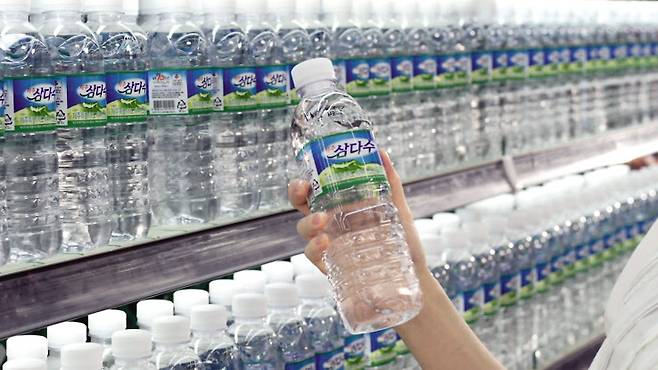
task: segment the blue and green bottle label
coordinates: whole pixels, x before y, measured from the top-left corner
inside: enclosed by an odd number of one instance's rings
[[[413,58],[408,56],[391,57],[391,60],[392,92],[404,92],[413,90]]]
[[[545,53],[543,49],[539,48],[534,48],[529,50],[528,67],[528,74],[530,78],[538,78],[543,77],[545,73],[544,69],[545,65]]]
[[[395,349],[398,339],[397,333],[392,328],[383,330],[368,334],[369,344],[369,366],[381,366],[394,362],[397,354]]]
[[[536,287],[535,292],[543,293],[549,290],[549,279],[551,271],[550,264],[549,262],[538,262],[535,267],[536,275]]]
[[[492,76],[493,60],[493,56],[491,52],[487,51],[479,51],[471,53],[471,66],[472,70],[471,73],[472,83],[485,83],[491,80]]]
[[[560,68],[561,60],[560,49],[556,48],[546,48],[545,51],[545,67],[544,71],[545,71],[544,75],[549,76],[554,76],[560,73]]]
[[[390,59],[386,58],[373,58],[368,60],[369,68],[369,93],[375,95],[385,95],[391,93],[391,68]]]
[[[303,149],[297,154],[297,159],[303,162],[306,178],[311,182],[311,193],[312,201],[320,197],[345,189],[364,184],[388,184],[384,168],[372,132],[368,130],[353,130],[333,134],[315,139],[305,145]]]
[[[5,106],[7,102],[6,97],[5,81],[4,80],[0,80],[0,117],[5,117]],[[5,125],[1,123],[0,128],[0,137],[4,136],[5,132]]]
[[[492,81],[505,81],[508,77],[508,69],[509,63],[508,54],[506,50],[495,50],[492,54]]]
[[[223,97],[222,70],[211,68],[199,68],[189,70],[187,79],[188,87],[188,101],[190,114],[204,114],[211,113],[215,111],[219,111],[223,109]]]
[[[58,126],[70,127],[74,128],[104,126],[107,122],[107,115],[106,84],[104,74],[82,74],[80,75],[57,76],[58,85],[62,83],[62,88],[58,90],[58,94],[62,94],[57,99],[57,110]]]
[[[257,93],[256,98],[259,108],[265,108],[284,107],[290,104],[288,65],[271,65],[269,66],[260,66],[256,68],[257,86]]]
[[[368,96],[370,93],[369,83],[370,75],[370,66],[367,59],[350,59],[345,61],[346,73],[346,89],[347,93],[355,97],[361,97]]]
[[[588,59],[588,51],[586,47],[582,46],[576,46],[570,48],[570,72],[581,72],[585,70]]]
[[[507,60],[508,64],[507,71],[507,78],[515,80],[522,80],[528,77],[529,58],[529,54],[528,50],[518,49],[513,50],[509,50],[507,53]]]
[[[285,370],[314,370],[316,369],[315,358],[311,357],[305,360],[293,363],[286,363],[285,366]]]
[[[366,356],[367,339],[365,335],[361,334],[357,335],[352,335],[346,338],[345,339],[344,353],[345,359],[345,370],[357,370],[365,368],[368,362]]]
[[[316,354],[315,359],[315,366],[317,370],[345,370],[345,360],[344,356],[343,347],[340,347],[328,352]]]
[[[532,297],[534,293],[536,281],[537,280],[535,268],[528,267],[521,269],[520,274],[520,286],[519,297],[522,299],[527,299]]]
[[[344,89],[346,88],[346,79],[347,81],[346,72],[346,61],[341,59],[337,60],[333,60],[333,65],[338,87]]]
[[[54,130],[57,125],[56,115],[57,97],[57,89],[54,77],[37,77],[35,78],[18,78],[5,80],[5,92],[6,96],[5,115],[5,127],[6,131],[19,133],[24,132],[33,132]]]
[[[520,273],[516,272],[515,273],[505,274],[501,275],[501,295],[500,302],[502,306],[509,306],[515,304],[517,300],[520,289]]]
[[[479,288],[477,289],[467,290],[463,292],[464,300],[464,312],[463,316],[466,322],[469,323],[475,322],[480,317],[484,303],[484,293],[483,289]]]
[[[551,273],[549,276],[549,280],[550,284],[555,285],[562,283],[564,279],[563,260],[562,254],[556,254],[551,257]]]
[[[485,315],[491,315],[495,314],[498,310],[499,300],[501,292],[500,285],[500,281],[492,281],[490,282],[485,282],[483,285],[484,296],[483,313]]]
[[[413,57],[413,64],[414,68],[413,75],[413,87],[417,90],[421,90],[434,89],[436,86],[435,78],[437,74],[437,62],[435,57],[430,55],[419,55]]]
[[[146,120],[148,115],[148,76],[145,70],[140,72],[124,72],[108,73],[105,77],[107,88],[107,110],[108,122],[142,122]]]
[[[399,334],[397,336],[397,340],[396,344],[395,349],[397,355],[402,356],[410,354],[410,351],[406,344],[401,338]]]
[[[236,67],[224,69],[223,74],[224,110],[233,112],[238,111],[249,110],[257,108],[258,103],[256,99],[257,91],[257,84],[256,69],[253,67]]]
[[[587,243],[581,243],[576,245],[574,249],[575,253],[575,260],[574,265],[576,273],[581,272],[586,270],[588,266],[589,250]]]

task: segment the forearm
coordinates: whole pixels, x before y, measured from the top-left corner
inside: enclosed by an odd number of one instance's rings
[[[455,309],[450,300],[438,283],[427,269],[420,269],[419,278],[424,298],[424,305],[419,315],[396,329],[424,370],[489,370],[504,369],[481,343]]]

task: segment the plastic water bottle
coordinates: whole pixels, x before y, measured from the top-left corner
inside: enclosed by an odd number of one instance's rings
[[[238,348],[239,355],[238,360],[238,369],[278,369],[283,368],[283,360],[277,350],[277,338],[276,334],[266,322],[267,311],[265,295],[257,293],[242,293],[233,297],[232,309],[235,321],[228,329],[228,334],[232,337]]]
[[[4,363],[2,369],[5,370],[45,370],[47,369],[45,361],[41,360],[26,358],[28,359],[20,359],[10,360]]]
[[[209,126],[214,109],[212,98],[216,91],[217,81],[214,69],[209,66],[208,44],[201,30],[195,24],[186,1],[172,0],[158,3],[159,14],[158,23],[148,30],[148,53],[151,65],[148,73],[149,83],[150,124],[153,125],[149,157],[149,179],[152,209],[156,224],[166,225],[206,223],[216,218],[219,206],[216,188],[214,151],[213,138]]]
[[[31,1],[29,13],[29,20],[31,24],[36,25],[37,28],[43,24],[43,14],[44,4],[48,1],[42,0],[35,0]]]
[[[237,363],[238,353],[235,344],[231,338],[225,333],[227,317],[227,312],[223,307],[216,305],[203,305],[192,308],[191,315],[192,340],[191,345],[194,351],[198,354],[205,366],[205,370],[230,370],[237,369]]]
[[[232,306],[232,300],[233,296],[240,293],[239,285],[234,281],[230,279],[221,279],[212,281],[209,284],[209,299],[211,304],[219,305],[225,308],[227,312],[227,326],[229,326],[233,323]]]
[[[299,300],[298,294],[295,286],[291,283],[273,283],[266,286],[265,292],[267,300],[268,310],[267,324],[275,331],[278,345],[278,349],[285,363],[285,369],[298,369],[311,370],[316,369],[315,360],[315,352],[311,342],[309,328],[304,320],[298,312]]]
[[[112,352],[115,359],[115,364],[107,370],[157,370],[156,365],[150,362],[152,351],[152,347],[151,334],[147,331],[136,329],[117,331],[112,336]]]
[[[49,355],[47,360],[48,370],[59,370],[61,366],[61,362],[62,350],[65,346],[78,343],[85,343],[87,340],[87,328],[84,324],[75,322],[64,322],[47,327],[47,335]]]
[[[4,46],[0,48],[6,95],[5,123],[6,133],[3,155],[5,159],[7,190],[6,195],[9,244],[11,261],[25,261],[36,260],[49,256],[58,251],[62,243],[62,233],[60,221],[58,171],[56,144],[56,82],[52,75],[54,71],[45,41],[32,24],[28,23],[29,2],[5,0],[0,4],[4,10],[0,22],[0,27],[3,31],[0,39]],[[29,112],[40,111],[40,116],[34,117]],[[32,96],[30,92],[37,93],[39,98]]]
[[[35,335],[20,335],[8,338],[6,344],[6,357],[8,361],[19,359],[34,359],[46,361],[48,354],[48,342],[46,337]]]
[[[414,317],[421,308],[421,294],[397,213],[389,198],[389,187],[367,115],[354,99],[337,89],[333,66],[328,59],[320,58],[302,63],[292,70],[302,101],[296,111],[292,129],[293,145],[297,158],[304,166],[304,177],[313,185],[309,203],[313,211],[326,211],[333,215],[331,219],[342,220],[327,227],[333,243],[325,257],[329,271],[329,277],[336,290],[338,305],[348,330],[353,333],[368,332],[400,324]],[[384,270],[400,272],[393,280]],[[353,252],[366,257],[354,259]],[[320,117],[332,116],[331,122]],[[364,296],[372,297],[366,303]],[[353,240],[363,241],[353,245]]]
[[[148,143],[149,130],[147,120],[149,107],[147,86],[148,82],[147,70],[149,66],[147,54],[147,40],[145,32],[131,19],[127,19],[127,14],[122,14],[123,4],[118,0],[103,2],[87,2],[87,25],[96,33],[103,57],[106,75],[105,79],[107,90],[108,140],[109,165],[113,199],[113,238],[117,240],[132,240],[146,237],[150,228],[151,216],[149,200],[148,167],[149,148]]]
[[[256,107],[256,72],[254,66],[245,57],[247,42],[242,27],[235,22],[236,4],[235,0],[223,0],[219,1],[204,2],[206,21],[203,28],[210,46],[211,65],[221,69],[222,79],[219,85],[223,90],[222,102],[214,108],[218,113],[213,117],[216,121],[212,126],[215,143],[215,158],[216,162],[218,190],[221,200],[221,215],[227,217],[236,217],[246,215],[255,210],[258,204],[258,183],[252,178],[258,174],[258,156],[257,137],[258,129]]]
[[[174,292],[173,297],[174,307],[174,311],[176,315],[184,316],[190,318],[191,312],[194,307],[209,304],[209,292],[199,289],[185,289]]]
[[[178,370],[206,370],[197,354],[189,347],[190,343],[190,322],[189,318],[178,316],[170,316],[168,317],[161,317],[154,320],[152,331],[152,339],[155,345],[150,362],[154,363],[157,369]]]
[[[10,253],[10,248],[8,236],[7,212],[6,193],[7,189],[6,174],[6,165],[3,153],[5,145],[5,131],[3,127],[0,130],[0,267],[9,261]],[[4,103],[0,102],[0,113],[4,112]],[[5,82],[0,82],[3,87]],[[4,93],[0,94],[4,97]]]
[[[122,18],[124,23],[130,27],[131,29],[135,29],[135,26],[140,27],[138,26],[139,8],[139,0],[135,1],[136,0],[123,0],[123,16]]]
[[[174,314],[174,305],[171,301],[155,299],[139,301],[136,306],[136,310],[137,324],[139,328],[149,331],[152,329],[154,320],[160,317],[173,316]]]
[[[100,46],[92,30],[82,22],[81,0],[72,0],[58,3],[46,3],[43,8],[44,14],[43,24],[40,28],[49,49],[57,84],[56,116],[58,129],[57,149],[59,160],[59,183],[63,233],[63,252],[79,252],[107,244],[112,233],[107,147],[107,106],[104,67]],[[84,4],[89,6],[87,11],[94,11],[94,4]]]
[[[109,369],[114,363],[114,356],[112,352],[112,335],[116,332],[125,330],[127,326],[127,316],[125,312],[120,310],[105,310],[89,315],[88,318],[88,323],[90,342],[99,344],[103,346],[103,364],[104,368]]]
[[[76,370],[80,369],[99,370],[103,370],[104,368],[102,362],[103,349],[101,345],[94,343],[78,343],[68,345],[62,348],[61,361],[61,370]]]
[[[301,303],[299,307],[299,312],[306,322],[309,332],[311,343],[315,352],[315,369],[341,369],[345,366],[344,341],[340,332],[339,323],[340,319],[329,299],[329,284],[325,276],[317,274],[299,275],[295,281]]]

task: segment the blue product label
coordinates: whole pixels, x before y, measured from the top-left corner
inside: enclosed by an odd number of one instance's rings
[[[591,46],[589,46],[586,47],[587,57],[587,61],[590,62],[596,62],[598,59],[598,47],[589,45]]]
[[[529,50],[528,63],[528,73],[529,77],[534,78],[540,77],[544,76],[545,54],[543,49],[534,48]]]
[[[437,72],[437,61],[434,56],[426,55],[422,55],[413,57],[413,88],[419,90],[432,89],[436,87],[435,80]]]
[[[588,258],[589,256],[589,251],[586,244],[582,243],[584,244],[578,244],[575,248],[575,257],[576,261],[580,261]]]
[[[570,62],[577,68],[583,68],[587,61],[588,51],[586,47],[581,46],[578,46],[570,48]]]
[[[494,281],[490,282],[486,282],[483,286],[483,314],[492,314],[496,312],[498,307],[498,301],[500,297],[501,291],[500,285],[500,281]]]
[[[6,99],[5,112],[5,130],[15,132],[30,132],[51,130],[55,129],[57,123],[56,118],[57,89],[54,77],[43,77],[41,78],[32,78],[5,80],[5,95]]]
[[[310,358],[299,362],[293,363],[289,363],[285,364],[285,370],[315,370],[316,368],[315,359],[316,358],[312,357]]]
[[[224,100],[224,110],[229,111],[238,111],[257,108],[257,102],[256,97],[257,93],[256,70],[252,67],[236,67],[223,70],[223,80]]]
[[[148,72],[149,81],[148,83],[150,110],[150,115],[180,115],[189,113],[188,96],[187,71],[183,69],[155,69]]]
[[[604,250],[604,241],[601,239],[596,239],[589,242],[589,250],[590,256],[594,256],[600,253]]]
[[[334,60],[333,62],[334,70],[337,80],[338,86],[341,88],[345,89],[346,83],[346,61],[344,60]]]
[[[493,52],[492,69],[492,80],[503,80],[507,78],[507,70],[509,62],[507,51],[503,50],[497,50]]]
[[[390,59],[386,58],[373,58],[368,61],[370,70],[369,85],[369,90],[370,94],[383,95],[390,93],[391,89],[391,68]]]
[[[638,223],[638,229],[641,235],[645,235],[648,232],[651,225],[652,224],[648,221],[644,220]]]
[[[555,255],[551,257],[551,272],[553,273],[557,273],[561,272],[563,267],[562,262],[563,262],[562,257],[562,255]]]
[[[630,224],[632,225],[627,225],[624,227],[625,231],[625,236],[626,240],[633,240],[638,234],[637,225],[635,224]]]
[[[5,82],[4,80],[0,80],[0,117],[4,117],[5,116],[6,94],[5,86]],[[0,125],[0,136],[3,136],[5,132],[5,127],[4,125]]]
[[[360,96],[365,96],[369,95],[370,90],[369,90],[370,68],[368,61],[365,59],[351,59],[346,61],[346,90],[350,95],[359,97]]]
[[[317,370],[343,370],[345,365],[345,360],[342,346],[338,348],[330,352],[320,353],[316,354],[315,358]]]
[[[559,72],[560,64],[561,61],[560,50],[556,48],[547,48],[545,51],[545,66],[547,66],[547,74],[553,75]]]
[[[409,91],[413,89],[413,82],[412,84],[414,68],[412,57],[407,56],[391,57],[391,63],[392,71],[391,69],[392,81],[392,90],[396,92]]]
[[[518,273],[504,274],[501,277],[501,298],[500,300],[502,305],[510,305],[515,303],[517,299],[517,296],[520,290],[520,274]]]
[[[575,248],[569,248],[564,251],[564,253],[562,257],[562,265],[564,269],[567,269],[572,268],[576,260],[576,252]]]
[[[622,227],[618,229],[615,236],[615,243],[620,244],[620,243],[624,243],[627,239],[626,238],[626,232],[625,227]]]
[[[524,79],[528,76],[529,56],[529,52],[526,50],[511,50],[507,52],[508,64],[507,73],[509,78],[516,79]]]
[[[346,365],[348,367],[354,367],[357,365],[363,364],[365,360],[367,339],[365,335],[361,334],[359,335],[352,335],[346,338],[345,341],[344,353]]]
[[[106,103],[106,86],[105,79],[103,74],[86,74],[84,75],[75,75],[62,77],[66,80],[66,89],[59,90],[61,94],[66,94],[66,99],[64,104],[63,99],[58,99],[58,103],[66,105],[65,125],[69,127],[87,127],[102,126],[107,123]],[[59,119],[57,124],[63,124]]]
[[[330,135],[310,141],[298,154],[298,160],[303,161],[306,177],[311,183],[313,201],[318,197],[333,193],[337,191],[367,183],[373,183],[388,184],[383,166],[371,130],[353,130]]]
[[[615,234],[609,233],[603,236],[603,246],[605,250],[609,249],[613,247],[615,243]]]
[[[480,51],[471,53],[471,66],[472,70],[471,75],[473,83],[479,83],[486,82],[491,80],[493,63],[492,59],[493,59],[491,52],[485,51]]]
[[[256,100],[260,108],[281,107],[290,105],[288,65],[272,65],[270,66],[260,66],[256,68],[257,85],[256,83],[257,91]]]
[[[628,49],[627,45],[621,44],[619,45],[614,45],[610,48],[611,54],[612,59],[616,60],[620,60],[625,59],[628,55]]]
[[[241,370],[276,370],[275,366],[270,363],[242,363]],[[191,365],[184,365],[188,367],[178,368],[179,364],[175,367],[162,369],[163,370],[198,370],[199,368],[198,364],[194,363],[189,364]]]
[[[145,70],[142,72],[128,72],[108,73],[105,77],[107,88],[107,114],[109,122],[137,122],[146,120],[148,113],[148,97],[147,90],[148,76]]]
[[[520,298],[528,298],[532,296],[534,292],[534,287],[537,279],[536,274],[536,270],[533,268],[525,268],[520,270]]]
[[[188,70],[187,85],[188,83],[188,108],[190,114],[201,114],[210,113],[216,110],[221,110],[223,107],[223,87],[220,89],[222,72],[223,71],[210,68],[201,68]]]
[[[536,265],[536,281],[539,282],[544,281],[550,275],[551,271],[551,266],[549,263],[545,262],[538,262]]]
[[[610,47],[606,45],[601,45],[598,47],[597,54],[597,60],[606,62],[611,60],[613,58]]]
[[[368,334],[370,352],[369,350],[369,358],[370,366],[381,366],[395,361],[396,354],[395,349],[398,340],[397,333],[391,328]]]
[[[563,47],[559,49],[560,57],[560,64],[564,65],[568,65],[570,62],[570,48],[568,47]]]
[[[466,322],[469,323],[475,321],[480,315],[482,308],[484,304],[484,291],[481,287],[477,289],[469,290],[463,292],[464,298],[464,313],[463,315]]]

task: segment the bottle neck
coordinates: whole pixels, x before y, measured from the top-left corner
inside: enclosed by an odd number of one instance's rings
[[[268,307],[268,310],[270,314],[270,316],[274,315],[281,316],[293,317],[298,315],[297,306],[292,306],[294,307]]]
[[[24,22],[28,21],[29,17],[29,13],[28,12],[16,11],[2,11],[4,12],[0,12],[0,20],[4,22],[10,22],[14,23],[19,22]]]
[[[302,87],[297,90],[301,98],[316,96],[336,90],[336,80],[324,80],[322,81],[314,82]],[[312,299],[301,299],[304,301],[311,301],[318,302],[324,300],[324,298],[314,298]]]
[[[54,11],[49,11],[43,12],[41,16],[43,21],[57,20],[64,21],[78,21],[82,20],[82,11],[74,11],[68,10],[64,11],[56,10]]]
[[[243,14],[238,14],[236,19],[239,24],[243,26],[248,25],[258,25],[262,24],[266,20],[266,16],[265,14],[255,13],[241,13]]]
[[[186,12],[167,12],[159,14],[159,18],[158,18],[160,22],[168,21],[173,22],[180,22],[185,21],[190,19],[192,15],[192,13]]]
[[[208,24],[212,24],[224,26],[227,26],[234,22],[235,18],[234,14],[230,13],[210,13],[205,15],[205,20]]]
[[[192,337],[197,339],[202,338],[216,338],[222,336],[223,332],[223,330],[193,330],[192,333]]]
[[[266,318],[264,317],[260,317],[252,318],[254,317],[249,318],[239,317],[235,317],[234,323],[237,324],[241,324],[262,325],[266,325]]]
[[[105,24],[111,23],[115,23],[121,21],[124,16],[122,12],[91,12],[87,14],[87,21],[89,22]]]
[[[325,23],[330,25],[337,26],[348,25],[351,18],[351,15],[349,11],[345,10],[346,11],[340,11],[328,13],[325,14],[324,19]]]
[[[184,342],[168,343],[161,343],[155,342],[155,349],[161,351],[171,351],[182,348],[187,348],[189,342],[187,341],[182,341]]]
[[[110,338],[106,338],[95,336],[91,335],[93,336],[90,336],[90,342],[102,345],[105,347],[111,347],[111,336]]]
[[[129,359],[116,357],[114,358],[115,362],[115,366],[121,368],[130,366],[136,368],[148,368],[150,360],[150,354],[149,356],[137,358],[131,358]]]

